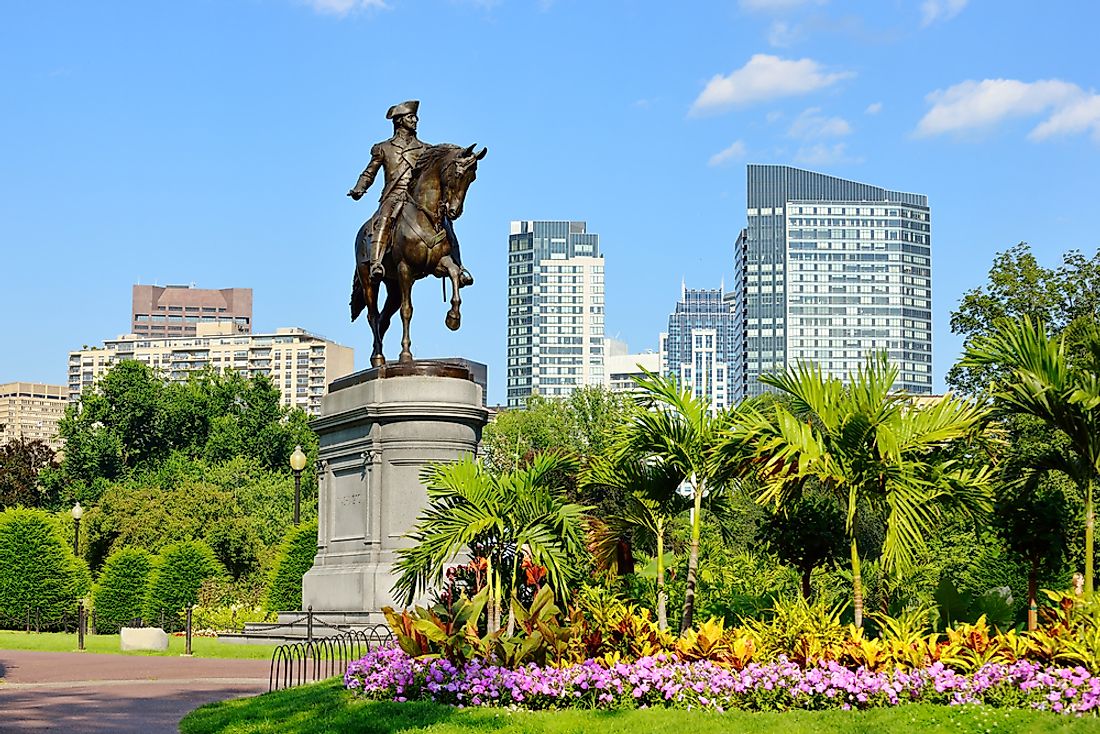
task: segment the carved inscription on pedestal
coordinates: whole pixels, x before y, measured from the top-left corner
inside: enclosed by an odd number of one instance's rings
[[[331,496],[332,540],[362,540],[366,535],[366,481],[360,471],[335,472]]]

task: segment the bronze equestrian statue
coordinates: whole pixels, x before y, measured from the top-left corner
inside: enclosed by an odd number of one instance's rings
[[[487,154],[486,148],[475,154],[473,144],[467,148],[446,144],[430,146],[416,138],[418,101],[413,100],[391,107],[386,115],[394,124],[394,136],[372,147],[370,162],[348,195],[358,201],[372,184],[380,167],[384,172],[384,185],[378,210],[358,231],[355,245],[356,261],[351,300],[351,317],[354,322],[365,306],[373,335],[372,367],[384,366],[383,339],[393,315],[400,309],[404,334],[398,362],[412,362],[409,329],[412,313],[411,289],[414,282],[429,275],[452,280],[452,299],[445,323],[452,331],[460,328],[460,289],[474,282],[462,265],[452,224],[462,213],[466,191],[476,176],[477,162]],[[378,292],[381,283],[386,284],[386,298],[380,311],[378,307]]]

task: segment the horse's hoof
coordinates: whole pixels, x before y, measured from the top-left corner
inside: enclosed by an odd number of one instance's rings
[[[402,351],[399,356],[399,363],[407,364],[408,363],[412,363],[414,360],[411,352],[406,351]]]
[[[450,330],[455,331],[459,329],[461,322],[461,318],[460,314],[449,312],[445,319],[445,324]]]
[[[382,354],[377,354],[371,356],[371,363],[372,367],[376,368],[384,366],[386,361]]]

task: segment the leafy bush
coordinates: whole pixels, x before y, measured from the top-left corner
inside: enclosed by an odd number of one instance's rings
[[[155,559],[149,552],[139,548],[124,548],[111,555],[106,561],[102,572],[93,592],[97,633],[114,633],[131,620],[142,616],[144,602]]]
[[[33,509],[11,508],[0,513],[0,626],[20,626],[29,606],[46,627],[59,627],[67,616],[71,620],[75,614],[77,601],[86,595],[91,585],[91,577],[86,565],[73,555],[55,519],[47,512]]]
[[[226,578],[213,578],[203,582],[199,589],[197,603],[193,609],[193,627],[197,633],[212,634],[218,632],[243,630],[245,624],[274,621],[274,617],[264,609],[263,602],[266,586],[253,580],[233,582]]]
[[[205,538],[219,560],[234,579],[240,579],[247,576],[259,568],[259,556],[261,545],[255,529],[245,517],[219,519],[207,532]]]
[[[284,541],[272,572],[265,606],[268,612],[299,610],[302,605],[302,580],[304,575],[312,566],[317,550],[317,521],[304,523],[291,530]]]
[[[152,573],[143,607],[146,622],[159,624],[163,617],[166,629],[178,629],[182,623],[180,615],[186,606],[196,602],[200,585],[207,579],[225,575],[225,571],[208,545],[200,541],[189,541],[165,547]]]

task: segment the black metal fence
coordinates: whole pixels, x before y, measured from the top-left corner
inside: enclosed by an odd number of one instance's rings
[[[95,635],[100,621],[95,610],[86,610],[82,602],[78,602],[75,609],[58,614],[43,613],[43,609],[38,606],[27,606],[25,613],[17,617],[0,614],[0,629],[25,631],[27,634],[49,632],[76,633],[78,637],[78,649],[83,650],[86,635]],[[185,654],[191,655],[192,639],[192,608],[188,607],[177,614],[161,612],[156,621],[161,628],[168,632],[183,632],[185,636]],[[151,626],[148,620],[139,617],[125,620],[110,620],[106,626],[112,633],[120,627],[140,627]]]
[[[269,678],[269,692],[323,680],[338,675],[343,675],[351,662],[360,658],[370,650],[386,644],[393,640],[392,632],[385,624],[378,624],[360,629],[348,629],[327,637],[312,637],[313,614],[310,610],[307,614],[310,633],[306,641],[279,645],[273,653]],[[321,625],[334,629],[340,629],[321,620],[315,620]]]

